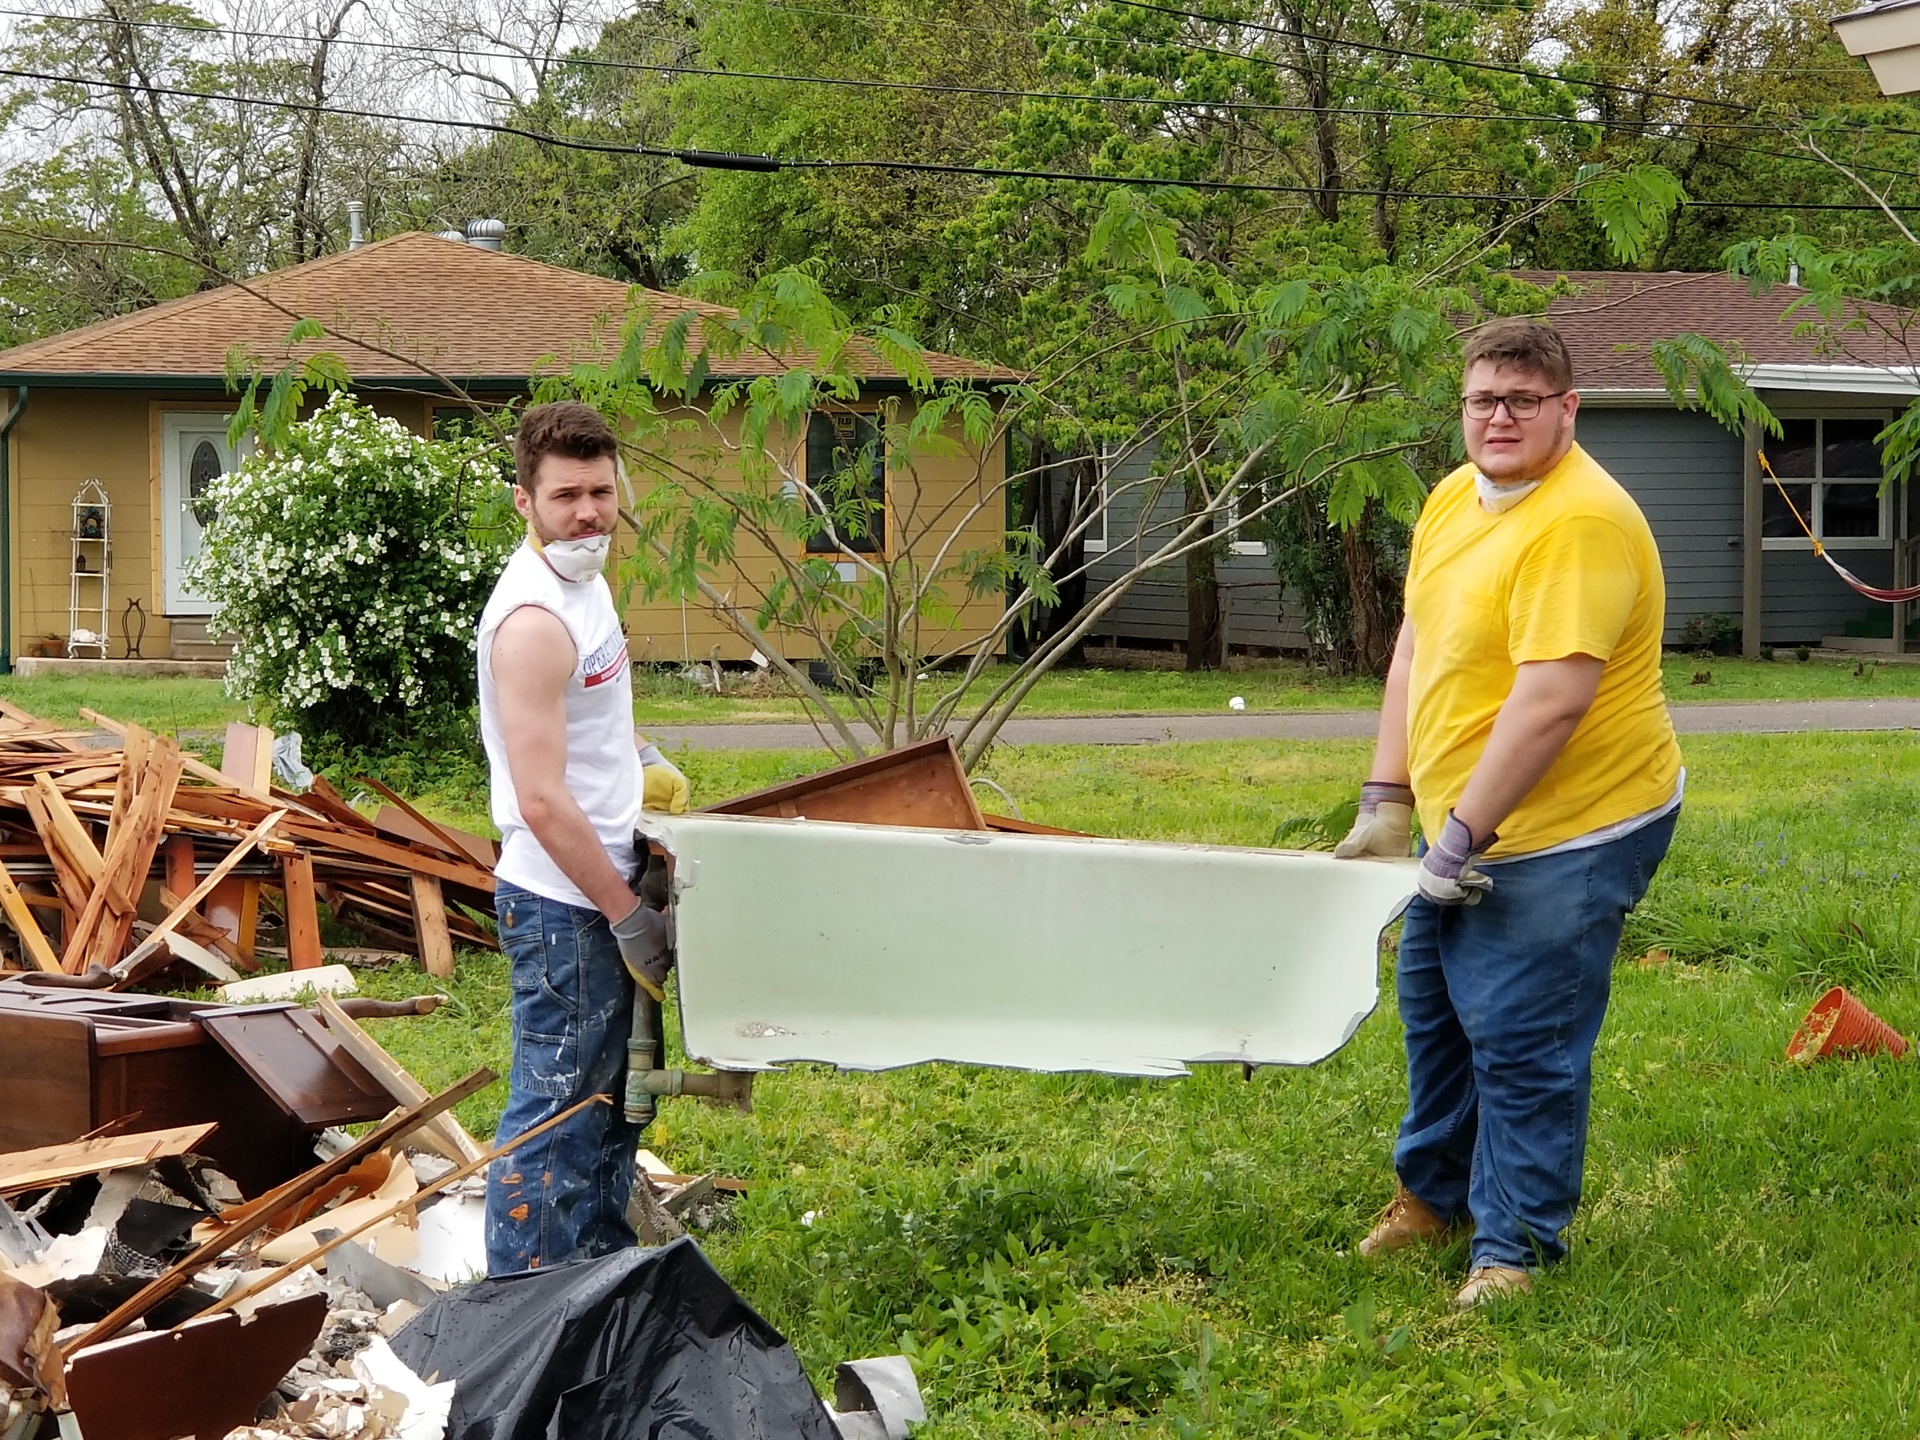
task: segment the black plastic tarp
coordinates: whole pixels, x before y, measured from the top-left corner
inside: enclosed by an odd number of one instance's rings
[[[728,1285],[689,1238],[662,1248],[618,1251],[605,1257],[478,1281],[440,1297],[393,1338],[393,1349],[418,1375],[458,1381],[446,1440],[838,1440],[838,1434],[787,1341]]]

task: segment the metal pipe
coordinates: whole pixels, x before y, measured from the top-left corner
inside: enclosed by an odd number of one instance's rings
[[[28,404],[29,387],[22,385],[16,388],[15,402],[0,424],[0,674],[12,674],[12,643],[13,633],[12,594],[13,572],[11,542],[11,432]]]
[[[644,1128],[652,1122],[656,1115],[655,1092],[648,1083],[656,1071],[659,1057],[658,1036],[660,1029],[658,1003],[636,984],[634,988],[631,1028],[627,1044],[628,1064],[623,1099],[623,1115],[628,1122]]]
[[[651,1096],[692,1096],[730,1105],[750,1114],[754,1071],[723,1071],[711,1073],[687,1072],[676,1070],[650,1069],[639,1074],[639,1083]],[[630,1072],[629,1085],[633,1084],[633,1072]]]

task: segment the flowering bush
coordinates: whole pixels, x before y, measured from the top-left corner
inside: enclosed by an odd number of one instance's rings
[[[209,489],[213,520],[186,578],[217,606],[210,629],[235,637],[227,684],[231,693],[269,701],[316,739],[371,749],[405,739],[424,712],[463,711],[474,702],[474,647],[478,614],[520,533],[516,524],[485,523],[503,498],[497,455],[477,440],[429,441],[339,392],[309,419],[293,426],[276,450],[258,453]]]

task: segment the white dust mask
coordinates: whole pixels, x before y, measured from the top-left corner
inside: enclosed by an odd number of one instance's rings
[[[1502,484],[1475,470],[1475,481],[1479,502],[1483,510],[1497,514],[1512,508],[1529,495],[1543,483],[1544,477],[1528,481]]]
[[[561,578],[576,583],[588,581],[602,574],[609,556],[611,536],[607,534],[599,534],[573,539],[542,542],[537,535],[530,535],[530,541],[535,549]]]

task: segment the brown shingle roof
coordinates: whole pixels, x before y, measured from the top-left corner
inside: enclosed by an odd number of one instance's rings
[[[364,344],[329,336],[296,348],[299,355],[324,350],[340,354],[357,381],[423,383],[421,364],[455,380],[516,380],[570,361],[600,358],[618,347],[620,321],[629,307],[630,287],[619,282],[420,233],[406,233],[347,251],[0,351],[0,384],[25,379],[57,384],[60,377],[124,383],[202,380],[223,375],[229,351],[237,344],[276,365],[289,355],[283,341],[296,316],[310,317]],[[1010,372],[930,351],[929,366],[939,379],[1012,379]],[[723,379],[770,373],[782,367],[766,357],[744,352],[714,368]],[[690,309],[719,315],[732,312],[664,292],[647,291],[656,315],[669,318]],[[898,372],[877,359],[866,368],[869,379],[898,379]]]
[[[1800,291],[1781,285],[1755,297],[1746,282],[1720,272],[1527,272],[1520,277],[1543,285],[1564,277],[1581,292],[1552,300],[1549,307],[1550,319],[1569,347],[1577,383],[1583,391],[1664,389],[1664,384],[1649,355],[1651,342],[1693,332],[1738,350],[1754,363],[1912,366],[1913,361],[1899,340],[1915,322],[1915,313],[1884,305],[1861,306],[1865,327],[1840,335],[1840,348],[1824,347],[1818,337],[1794,334],[1799,324],[1818,317],[1808,311],[1783,321],[1781,316]]]

